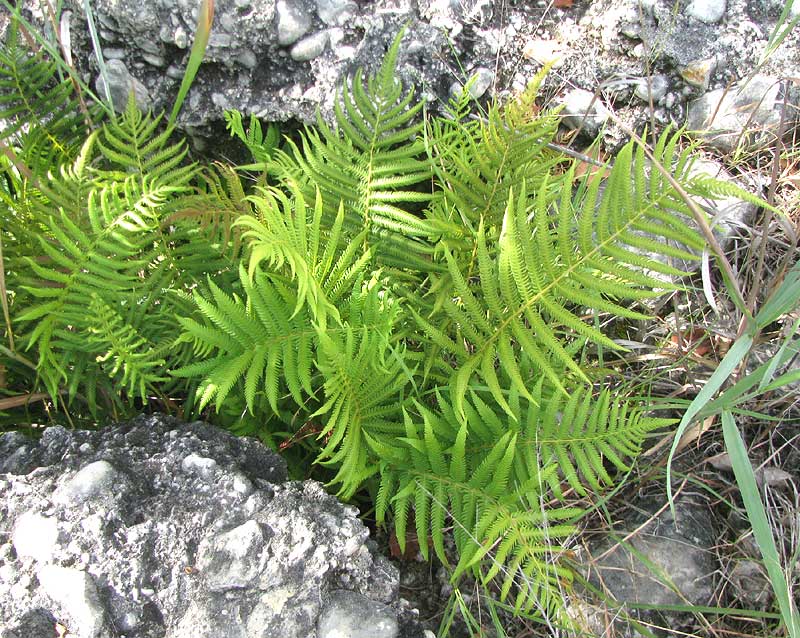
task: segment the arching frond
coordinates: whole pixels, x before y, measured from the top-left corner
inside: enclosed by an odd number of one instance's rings
[[[247,406],[252,412],[257,392],[266,396],[273,411],[278,412],[278,402],[284,387],[298,405],[303,405],[307,397],[314,394],[312,383],[314,354],[319,337],[305,309],[295,312],[296,296],[293,290],[272,280],[263,273],[256,273],[252,279],[241,267],[240,278],[247,300],[229,296],[210,280],[208,284],[212,299],[207,301],[197,290],[192,295],[200,314],[208,321],[202,323],[186,316],[178,319],[183,329],[181,340],[192,342],[196,354],[204,359],[172,371],[173,375],[180,377],[198,377],[203,379],[197,391],[201,410],[213,400],[218,410],[228,395],[241,381]]]
[[[555,211],[551,205],[546,178],[538,192],[530,193],[525,182],[520,193],[510,192],[498,241],[493,245],[483,221],[479,224],[476,241],[477,277],[468,278],[471,262],[460,261],[445,247],[443,251],[453,291],[440,299],[441,310],[430,318],[417,318],[426,334],[440,347],[459,362],[451,386],[451,397],[460,411],[470,380],[479,379],[489,387],[495,400],[508,411],[503,389],[509,384],[522,395],[531,398],[519,367],[524,359],[545,375],[553,386],[565,392],[565,375],[589,381],[570,350],[571,342],[587,342],[615,350],[620,347],[580,316],[585,312],[605,313],[629,319],[644,319],[646,315],[630,307],[630,302],[654,297],[673,285],[648,273],[682,273],[651,254],[655,250],[659,255],[687,260],[696,259],[687,249],[670,245],[671,240],[696,249],[703,243],[680,213],[686,209],[667,181],[646,176],[648,166],[642,151],[635,154],[632,142],[621,151],[601,195],[599,181],[584,181],[575,193],[570,179],[562,180]],[[663,163],[671,167],[674,150],[667,142],[662,149]],[[457,331],[449,336],[434,326],[443,320]]]
[[[91,113],[82,110],[75,88],[69,79],[58,80],[56,63],[40,52],[35,54],[22,47],[17,21],[12,19],[4,48],[0,48],[0,134],[0,140],[14,147],[19,154],[19,159],[30,171],[30,176],[35,178],[45,175],[56,167],[74,160],[89,130]],[[91,115],[97,116],[96,108]]]
[[[430,183],[431,171],[423,142],[417,137],[423,125],[414,119],[422,107],[422,102],[414,103],[414,88],[405,89],[395,73],[402,32],[394,41],[378,74],[365,80],[360,70],[343,85],[335,111],[336,127],[330,127],[320,116],[316,129],[306,129],[299,145],[288,141],[290,152],[277,152],[275,166],[281,179],[292,178],[300,184],[307,202],[314,199],[316,189],[321,193],[327,226],[333,225],[341,204],[344,212],[343,231],[349,238],[367,232],[362,240],[381,263],[427,270],[432,247],[427,240],[436,237],[440,231],[417,213],[431,198]]]

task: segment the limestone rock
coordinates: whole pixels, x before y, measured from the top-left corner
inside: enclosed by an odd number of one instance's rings
[[[567,92],[561,101],[564,107],[561,114],[563,123],[573,129],[581,128],[592,136],[597,135],[610,118],[610,112],[602,101],[602,97],[596,96],[591,92],[583,89],[576,88]]]
[[[764,148],[774,141],[779,129],[784,98],[782,84],[778,78],[762,75],[757,75],[748,82],[739,83],[729,88],[711,91],[694,101],[689,108],[688,127],[714,147],[724,152],[732,152],[739,144],[744,149],[755,150]],[[796,96],[790,96],[787,112],[784,116],[784,130],[791,130],[792,124],[796,119],[796,107],[791,104]]]
[[[589,547],[589,555],[583,558],[584,569],[590,582],[620,603],[642,603],[648,605],[708,605],[714,593],[714,574],[718,567],[713,548],[716,540],[714,531],[710,526],[707,506],[684,499],[676,501],[676,519],[668,508],[663,509],[661,501],[642,499],[627,510],[629,516],[615,532],[615,538],[626,538],[624,544],[612,539],[601,540]],[[579,599],[571,613],[575,618],[584,618],[592,627],[592,605]],[[664,612],[666,626],[677,628],[686,615],[678,612]],[[618,627],[620,635],[626,635],[626,627]],[[671,586],[664,584],[664,574],[668,579]],[[642,617],[652,618],[651,614],[643,612]]]
[[[322,616],[342,607],[341,600],[357,600],[370,613],[361,615],[359,628],[368,635],[422,638],[423,632],[414,616],[400,603],[397,571],[384,557],[376,555],[355,509],[341,504],[316,482],[286,482],[285,463],[256,440],[235,437],[203,423],[184,424],[167,417],[151,416],[89,432],[51,427],[36,442],[17,434],[0,435],[0,517],[11,532],[9,540],[0,545],[0,638],[55,637],[55,622],[64,626],[74,638],[104,638],[113,634],[134,638],[230,638],[315,637]]]

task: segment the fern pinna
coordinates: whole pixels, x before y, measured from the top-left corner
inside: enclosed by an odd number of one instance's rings
[[[514,592],[516,609],[556,610],[570,573],[557,563],[560,544],[574,531],[581,511],[563,502],[571,495],[586,497],[613,483],[615,473],[628,470],[648,432],[669,422],[649,416],[640,403],[596,384],[609,373],[592,359],[598,349],[622,349],[586,318],[609,316],[631,321],[647,317],[635,304],[676,286],[667,279],[684,273],[668,260],[688,261],[703,242],[686,222],[686,208],[670,184],[648,166],[644,154],[631,143],[625,147],[605,180],[576,176],[577,163],[549,149],[558,116],[533,108],[533,92],[507,108],[491,107],[485,119],[468,119],[465,99],[453,107],[453,115],[415,124],[411,118],[418,109],[394,79],[400,48],[399,36],[377,75],[364,81],[360,72],[343,87],[333,126],[321,122],[266,165],[275,185],[250,195],[253,211],[239,218],[245,249],[241,297],[194,292],[196,307],[205,320],[183,319],[184,335],[200,360],[175,372],[181,376],[204,375],[197,396],[218,406],[238,391],[252,411],[268,405],[273,417],[290,414],[296,430],[319,432],[319,463],[334,467],[333,483],[346,498],[362,485],[372,485],[379,521],[392,521],[401,547],[412,519],[423,554],[428,555],[428,537],[439,560],[450,562],[443,535],[451,528],[458,552],[453,568],[454,578],[468,571],[487,582],[499,578],[502,597]],[[678,136],[664,134],[654,153],[690,193],[711,195],[711,184],[689,177],[690,155],[678,151]]]

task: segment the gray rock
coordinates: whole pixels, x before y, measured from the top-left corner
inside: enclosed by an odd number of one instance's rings
[[[750,82],[739,83],[727,89],[712,90],[690,104],[688,115],[688,128],[712,146],[724,152],[731,152],[739,146],[748,150],[763,149],[773,142],[780,126],[783,95],[780,81],[776,78],[757,74]],[[796,117],[794,108],[790,105],[784,121],[786,130],[790,130]]]
[[[329,41],[329,33],[326,31],[321,31],[305,38],[296,43],[292,48],[290,54],[292,58],[297,61],[307,61],[313,59],[322,54]]]
[[[126,490],[129,482],[110,464],[105,459],[88,464],[57,489],[53,496],[53,502],[67,506],[76,506],[93,499],[101,498],[108,494],[118,495]]]
[[[657,74],[649,78],[645,78],[638,82],[634,93],[636,97],[645,102],[649,102],[651,98],[654,103],[658,103],[666,94],[669,88],[669,78],[662,74]]]
[[[470,95],[473,99],[477,99],[483,96],[489,89],[495,80],[494,72],[487,68],[483,67],[479,67],[473,72],[469,86]]]
[[[724,17],[726,10],[726,0],[691,0],[686,10],[688,15],[707,24],[712,24],[718,22]]]
[[[0,627],[0,638],[58,638],[56,631],[56,619],[48,612],[42,609],[35,609],[23,615],[15,626],[4,628]]]
[[[341,26],[357,12],[357,7],[355,3],[348,0],[316,0],[317,12],[321,20],[328,26]]]
[[[106,635],[109,629],[105,620],[105,614],[92,576],[85,571],[52,565],[45,565],[38,570],[37,577],[44,594],[54,603],[53,613],[80,638],[99,638]]]
[[[400,605],[398,571],[366,544],[369,534],[352,507],[345,507],[315,482],[287,483],[284,462],[256,440],[237,438],[203,423],[184,424],[156,415],[90,432],[48,428],[37,442],[16,434],[0,435],[0,514],[11,533],[11,542],[0,546],[0,638],[28,638],[48,635],[37,630],[43,618],[65,625],[76,638],[97,638],[120,634],[128,638],[263,638],[314,637],[323,611],[329,609],[330,592],[345,590],[353,594],[406,638],[422,638],[418,622]]]
[[[711,57],[705,59],[693,60],[679,70],[681,76],[687,84],[704,90],[708,89],[713,74],[717,65],[717,61],[715,57]]]
[[[277,35],[278,43],[282,46],[287,46],[296,42],[308,32],[311,27],[312,19],[310,14],[302,3],[295,0],[278,0],[276,4],[277,24]]]
[[[349,638],[396,638],[399,630],[396,615],[389,607],[372,601],[357,593],[348,591],[334,591],[329,595],[324,608],[319,618],[317,629],[317,638],[340,638],[345,636]]]
[[[129,95],[133,93],[138,107],[146,112],[151,106],[151,100],[147,87],[135,77],[130,74],[124,62],[119,59],[112,59],[105,64],[106,76],[98,75],[95,81],[95,87],[99,96],[105,98],[107,94],[106,89],[106,77],[108,81],[108,93],[111,98],[114,109],[118,112],[123,112],[127,106]]]
[[[766,609],[772,598],[773,594],[772,587],[768,578],[760,564],[751,560],[741,560],[735,564],[728,574],[729,579],[734,588],[736,598],[747,608]]]
[[[561,113],[563,123],[570,128],[575,129],[581,128],[592,136],[596,136],[610,118],[610,113],[603,103],[602,98],[587,90],[576,88],[567,92],[560,102],[563,106]]]
[[[648,605],[706,605],[710,603],[714,592],[714,574],[718,567],[714,552],[715,534],[709,523],[709,513],[706,506],[679,499],[676,503],[676,521],[668,507],[656,514],[663,504],[654,500],[646,500],[635,503],[628,509],[629,519],[614,531],[614,538],[600,541],[591,545],[583,563],[590,582],[620,603],[640,603]],[[663,612],[668,626],[677,626],[686,615],[677,612]],[[644,612],[641,617],[652,618],[652,614]],[[621,537],[626,539],[624,543],[618,542]]]

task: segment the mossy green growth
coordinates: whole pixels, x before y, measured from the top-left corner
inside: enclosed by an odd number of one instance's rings
[[[540,76],[518,100],[471,119],[468,96],[451,105],[448,115],[420,119],[423,106],[396,76],[402,33],[375,76],[359,72],[342,86],[332,125],[321,120],[279,149],[271,136],[245,134],[239,117],[230,118],[268,178],[251,184],[244,169],[187,163],[185,146],[159,118],[139,113],[132,101],[123,115],[87,130],[39,112],[54,101],[26,99],[45,90],[67,110],[75,107],[64,87],[14,85],[24,69],[55,76],[51,63],[15,49],[0,56],[0,117],[15,122],[0,135],[10,161],[3,165],[3,267],[10,320],[3,328],[4,394],[17,396],[45,390],[66,414],[101,420],[149,407],[203,417],[275,445],[277,436],[314,434],[315,462],[332,469],[331,485],[345,499],[366,488],[373,497],[378,522],[392,524],[401,548],[412,525],[425,557],[432,551],[459,576],[469,572],[487,583],[497,578],[501,597],[513,596],[515,609],[558,613],[570,572],[557,561],[562,544],[575,530],[581,511],[569,505],[568,495],[597,493],[611,485],[633,462],[648,431],[663,426],[602,362],[622,347],[598,328],[610,318],[631,321],[647,317],[637,303],[675,287],[659,275],[681,275],[665,258],[691,259],[704,242],[687,223],[688,211],[681,198],[632,143],[622,149],[604,180],[578,172],[579,163],[552,147],[559,114],[534,107]],[[666,133],[652,150],[690,195],[712,196],[713,184],[691,178],[691,153]],[[61,141],[58,153],[46,152],[51,135]],[[6,421],[39,418],[13,411]],[[457,555],[447,553],[446,535],[452,535]]]

